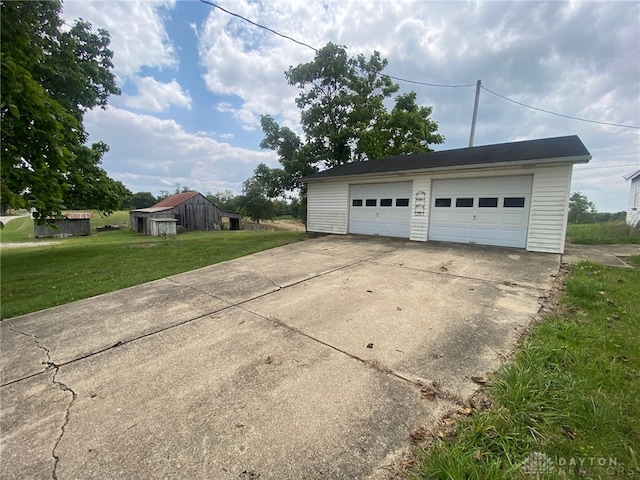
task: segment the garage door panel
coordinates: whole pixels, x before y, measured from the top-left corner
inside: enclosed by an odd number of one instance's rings
[[[522,212],[521,212],[517,214],[511,213],[503,213],[502,215],[501,222],[503,225],[507,225],[520,226],[527,222],[527,216]]]
[[[435,240],[508,246],[525,248],[529,217],[529,207],[532,183],[532,175],[517,176],[437,180],[433,182],[430,206],[430,220],[429,239]]]
[[[475,223],[478,225],[495,225],[498,223],[500,216],[497,212],[490,212],[492,213],[484,212],[480,212],[475,215]],[[472,220],[473,222],[473,217]]]
[[[410,226],[410,210],[409,205],[412,192],[412,182],[395,182],[393,183],[359,184],[350,186],[349,232],[351,233],[409,238]]]

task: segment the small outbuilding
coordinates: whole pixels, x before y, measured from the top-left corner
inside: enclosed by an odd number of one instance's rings
[[[562,253],[564,249],[573,164],[588,162],[592,156],[577,136],[566,136],[384,158],[345,164],[302,178],[307,185],[307,228],[309,232],[344,234],[348,233],[406,238],[417,241],[429,240],[512,247],[541,252]]]
[[[221,229],[222,220],[225,216],[229,218],[230,229],[239,231],[241,215],[236,212],[222,209],[198,192],[184,192],[167,197],[153,206],[148,208],[134,210],[130,212],[130,222],[132,229],[139,233],[151,236],[174,235],[179,227],[187,231],[201,230],[206,231]]]
[[[88,212],[86,213],[68,213],[58,217],[45,217],[44,223],[34,218],[34,235],[36,238],[51,237],[61,237],[63,238],[73,236],[89,236],[91,231],[90,222],[93,213]]]
[[[626,218],[627,224],[634,227],[640,225],[640,169],[634,172],[624,176],[625,180],[631,182]]]

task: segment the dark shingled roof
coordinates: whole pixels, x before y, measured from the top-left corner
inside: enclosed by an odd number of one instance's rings
[[[407,171],[467,167],[472,168],[498,164],[521,163],[533,163],[553,159],[567,162],[582,163],[588,162],[591,155],[577,135],[569,136],[522,141],[433,152],[428,152],[390,157],[359,162],[354,162],[338,166],[303,178],[304,181],[346,176],[365,175]]]

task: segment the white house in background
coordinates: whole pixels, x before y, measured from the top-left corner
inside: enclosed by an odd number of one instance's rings
[[[310,232],[341,234],[347,233],[399,237],[419,241],[430,240],[524,248],[530,251],[562,253],[564,249],[573,164],[588,163],[592,156],[577,136],[566,136],[392,157],[345,164],[303,178],[308,187],[307,228]]]
[[[626,181],[631,181],[626,220],[628,225],[635,226],[640,224],[640,169],[634,172],[624,176]]]

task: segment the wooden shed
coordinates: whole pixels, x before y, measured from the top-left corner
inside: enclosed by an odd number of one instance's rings
[[[175,226],[188,231],[202,230],[207,231],[221,229],[222,217],[228,217],[230,221],[230,229],[239,231],[241,215],[236,212],[222,209],[198,192],[184,192],[167,197],[152,207],[130,211],[130,224],[135,231],[142,234],[152,236],[158,236],[159,226],[153,222],[159,219],[175,219]],[[163,229],[168,226],[164,224]]]
[[[92,213],[68,213],[59,217],[46,217],[43,223],[39,223],[38,219],[34,219],[34,235],[36,238],[53,237],[88,236],[91,230],[90,225],[90,221],[92,217]]]

